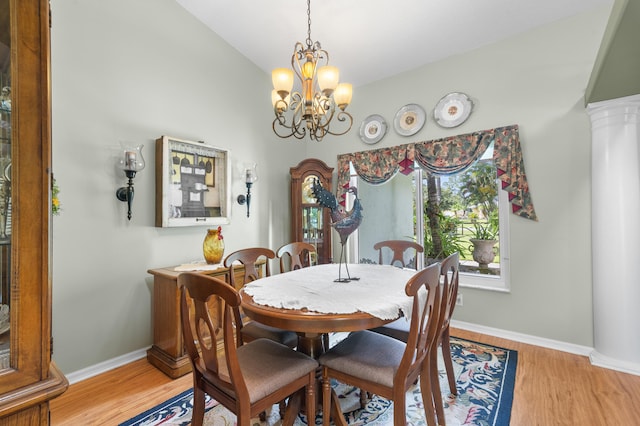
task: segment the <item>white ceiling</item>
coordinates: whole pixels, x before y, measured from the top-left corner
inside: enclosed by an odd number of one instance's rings
[[[330,63],[340,68],[341,80],[359,86],[506,38],[544,24],[580,13],[600,5],[611,5],[614,0],[314,0],[311,4],[311,40],[320,42],[323,48],[329,52]],[[289,67],[295,42],[305,42],[307,35],[307,6],[305,0],[175,0],[182,6],[267,73],[277,67]]]

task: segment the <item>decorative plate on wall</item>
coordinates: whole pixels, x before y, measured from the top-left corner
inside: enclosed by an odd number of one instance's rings
[[[454,92],[446,95],[438,102],[434,110],[434,116],[436,123],[442,127],[449,128],[459,126],[467,120],[471,113],[473,108],[473,104],[471,100],[465,93]]]
[[[420,105],[414,104],[407,104],[398,110],[395,116],[394,123],[394,128],[397,133],[403,136],[411,136],[418,132],[425,125],[426,114],[424,110]]]
[[[363,142],[367,144],[374,144],[380,141],[385,135],[387,131],[387,126],[386,122],[382,116],[375,114],[369,116],[364,119],[360,127],[360,136]]]

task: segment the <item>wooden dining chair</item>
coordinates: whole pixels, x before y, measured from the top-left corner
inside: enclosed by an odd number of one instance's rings
[[[194,395],[192,425],[199,426],[203,424],[205,408],[205,394],[209,395],[237,416],[237,425],[249,426],[251,418],[256,416],[295,393],[306,389],[306,405],[309,418],[315,418],[315,378],[318,362],[312,358],[283,345],[268,339],[260,339],[241,345],[234,336],[234,329],[243,327],[237,321],[241,300],[239,294],[232,286],[217,278],[197,273],[183,273],[178,276],[178,284],[181,289],[181,321],[186,349],[193,368],[193,391]],[[283,424],[292,425],[299,409],[298,398],[290,398],[290,403],[284,416]]]
[[[316,248],[311,244],[304,242],[291,242],[280,247],[276,253],[280,261],[280,272],[282,273],[287,271],[296,270],[305,267],[312,266],[312,255],[316,254]],[[287,262],[289,266],[287,269]]]
[[[443,290],[447,293],[442,295],[444,299],[443,306],[444,312],[441,327],[439,342],[441,348],[451,394],[457,395],[456,379],[454,373],[450,342],[450,322],[455,308],[459,284],[459,253],[456,252],[446,258],[441,264],[441,274],[444,278],[443,285]]]
[[[308,267],[313,265],[312,260],[312,255],[317,253],[316,248],[311,244],[304,242],[293,242],[284,245],[279,248],[276,253],[278,258],[280,259],[280,272],[282,273]],[[322,337],[323,347],[324,351],[328,350],[330,342],[328,333],[324,333]],[[288,262],[289,267],[285,266]]]
[[[439,343],[441,347],[451,395],[457,395],[456,380],[454,375],[450,344],[450,323],[455,307],[459,284],[459,253],[456,252],[444,259],[441,264],[442,288],[442,308],[443,312]],[[409,334],[409,323],[405,318],[401,318],[392,322],[370,330],[406,342]]]
[[[432,370],[432,374],[437,374],[438,369],[437,364],[437,346],[440,345],[451,395],[458,395],[451,352],[450,339],[450,323],[455,307],[459,284],[459,253],[456,252],[444,259],[441,264],[442,290],[441,309],[441,316],[437,343],[433,358],[430,362],[430,367]],[[408,342],[410,325],[404,317],[387,324],[370,330],[391,337],[404,342]],[[444,419],[439,383],[434,391],[435,405],[438,418]],[[440,424],[445,424],[443,420]]]
[[[247,283],[258,279],[262,276],[271,276],[269,261],[275,258],[275,253],[267,248],[255,247],[238,250],[228,255],[225,259],[223,263],[225,267],[229,268],[230,278],[230,283],[237,291]],[[266,338],[286,345],[291,348],[296,348],[298,341],[298,335],[294,332],[273,327],[254,321],[246,321],[243,315],[245,322],[241,332],[241,341],[249,342],[259,338]],[[259,273],[259,260],[265,260],[264,275]],[[242,276],[242,281],[238,281],[239,269],[240,265],[244,267],[244,272]]]
[[[428,361],[436,348],[440,318],[441,295],[439,282],[440,264],[434,264],[416,273],[405,285],[405,293],[413,299],[409,336],[407,343],[367,330],[351,333],[348,337],[319,357],[319,361],[322,367],[323,425],[328,426],[332,390],[330,382],[332,378],[394,401],[394,426],[406,425],[405,411],[406,393],[410,386],[419,378],[426,419],[429,426],[436,425],[436,414],[434,406],[434,394],[438,379],[438,375],[431,375]],[[426,297],[421,297],[422,289],[426,290]]]
[[[384,240],[386,241],[381,241],[374,244],[374,250],[378,250],[379,256],[379,264],[383,264],[383,252],[391,250],[392,258],[388,264],[393,265],[399,262],[402,267],[413,266],[417,269],[417,259],[418,253],[423,253],[424,249],[421,245],[415,242],[406,240]],[[404,253],[408,250],[413,250],[415,254],[413,260],[413,265],[407,265],[404,259]]]
[[[270,276],[271,272],[269,260],[274,259],[276,254],[270,249],[261,247],[252,247],[238,250],[229,254],[224,260],[223,265],[227,268],[229,268],[231,285],[238,290],[246,283],[259,279],[263,276]],[[244,272],[242,275],[242,281],[238,281],[237,273],[240,266],[244,267]],[[264,260],[264,275],[260,271],[259,260]]]

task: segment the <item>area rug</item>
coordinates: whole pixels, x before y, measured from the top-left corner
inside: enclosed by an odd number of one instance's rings
[[[514,388],[517,359],[516,351],[451,337],[452,356],[459,395],[455,397],[450,394],[444,365],[439,358],[439,374],[447,426],[458,426],[462,425],[503,426],[509,425]],[[359,396],[359,389],[335,382],[333,384],[340,399],[341,406],[349,425],[393,426],[393,403],[374,394],[364,409],[360,409]],[[119,425],[122,426],[151,426],[155,425],[188,426],[192,415],[192,391],[188,390],[149,410]],[[217,425],[232,426],[236,425],[236,417],[216,401],[207,396],[204,425],[209,426]],[[415,385],[408,392],[406,402],[407,425],[422,426],[426,425],[419,386]],[[262,422],[257,418],[252,421],[252,426],[277,426],[281,423],[277,405],[268,413],[266,421]],[[306,417],[301,414],[296,420],[295,426],[308,425]],[[319,412],[313,424],[322,425],[322,418]]]

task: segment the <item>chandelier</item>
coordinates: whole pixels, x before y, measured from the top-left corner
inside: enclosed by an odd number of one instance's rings
[[[329,61],[328,51],[322,49],[319,42],[312,42],[311,35],[310,0],[307,1],[308,28],[306,46],[299,41],[295,45],[291,61],[292,69],[284,68],[277,68],[272,71],[272,79],[273,83],[272,100],[275,116],[272,127],[277,136],[283,138],[294,137],[301,140],[308,134],[311,140],[320,141],[326,134],[343,135],[352,128],[353,117],[345,110],[351,101],[352,93],[352,85],[347,83],[339,83],[339,71],[337,67],[328,65]],[[301,84],[300,91],[293,91],[294,79],[294,70]]]

